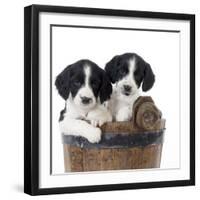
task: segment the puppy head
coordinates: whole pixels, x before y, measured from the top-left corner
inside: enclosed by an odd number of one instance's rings
[[[86,60],[81,60],[71,65],[70,65],[63,70],[57,77],[55,82],[56,88],[57,88],[60,95],[66,100],[70,97],[76,106],[80,107],[84,109],[89,109],[93,108],[96,104],[98,102],[102,103],[110,98],[110,96],[112,92],[112,86],[109,79],[106,74],[104,70],[103,70],[94,63],[92,61]]]
[[[126,96],[128,96],[132,95],[137,91],[141,84],[142,82],[142,89],[143,91],[147,91],[152,88],[153,85],[155,81],[155,76],[152,70],[150,65],[146,62],[139,56],[137,54],[131,53],[127,53],[122,55],[116,56],[109,61],[106,65],[105,70],[110,79],[112,83],[116,83],[116,86],[119,92]]]

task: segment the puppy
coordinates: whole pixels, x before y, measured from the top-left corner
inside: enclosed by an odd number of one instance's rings
[[[108,121],[112,121],[112,115],[107,109],[106,105],[106,101],[110,98],[112,91],[112,87],[111,83],[104,70],[99,67],[93,62],[89,60],[82,60],[70,65],[63,70],[57,77],[55,83],[58,92],[63,98],[66,102],[64,110],[61,111],[60,116],[59,123],[61,132],[67,135],[71,135],[80,136],[87,138],[89,142],[94,143],[99,142],[101,138],[101,130],[97,127]]]
[[[139,89],[142,83],[142,90],[146,92],[151,89],[155,81],[155,76],[152,70],[150,65],[142,58],[138,55],[134,53],[124,53],[126,54],[116,56],[111,59],[105,66],[105,70],[110,79],[113,84],[113,93],[110,101],[109,102],[109,107],[115,120],[118,121],[129,121],[132,115],[132,107],[137,98],[140,96]]]

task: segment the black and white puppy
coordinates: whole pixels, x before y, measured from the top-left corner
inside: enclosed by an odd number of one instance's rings
[[[155,77],[150,65],[142,58],[138,55],[134,53],[124,53],[126,54],[114,56],[106,65],[105,70],[110,79],[113,84],[113,91],[111,99],[109,103],[109,107],[112,113],[113,117],[116,121],[127,121],[131,119],[132,113],[132,107],[136,99],[140,96],[139,92],[139,88],[142,83],[142,90],[146,92],[151,89],[155,81]]]
[[[57,89],[59,93],[64,99],[66,101],[65,108],[60,114],[59,124],[61,132],[67,135],[71,135],[82,136],[88,139],[91,143],[99,142],[101,138],[101,130],[97,127],[108,121],[112,121],[112,115],[108,110],[106,106],[106,101],[110,98],[112,91],[112,87],[111,83],[104,70],[99,67],[93,62],[89,60],[81,60],[77,62],[66,67],[57,77],[55,83]],[[91,124],[87,122],[87,120],[91,122]]]

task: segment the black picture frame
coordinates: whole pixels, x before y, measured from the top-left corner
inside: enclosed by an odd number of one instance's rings
[[[182,186],[195,185],[195,15],[189,14],[164,13],[158,12],[134,11],[121,10],[101,9],[94,8],[72,7],[37,5],[33,5],[25,7],[24,12],[24,192],[31,195],[38,195],[53,194],[66,193],[89,192],[101,191],[133,189],[152,188],[165,187]],[[159,182],[137,183],[118,184],[100,185],[73,187],[51,188],[45,188],[43,189],[39,188],[39,12],[60,13],[68,13],[85,14],[116,17],[114,16],[148,18],[159,19],[182,20],[188,20],[190,24],[190,180],[165,181]]]

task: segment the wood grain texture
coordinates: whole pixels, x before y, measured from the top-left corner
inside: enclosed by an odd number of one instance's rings
[[[162,142],[145,145],[147,146],[140,145],[132,147],[121,147],[115,148],[111,147],[101,148],[94,147],[90,148],[83,148],[64,143],[64,155],[65,171],[68,172],[94,171],[111,170],[134,169],[155,168],[159,168],[160,166],[162,150]],[[127,135],[134,134],[145,134],[145,132],[150,132],[154,133],[161,130],[165,129],[165,119],[162,119],[162,115],[160,111],[156,106],[154,102],[151,97],[139,97],[133,106],[133,115],[131,121],[123,122],[111,122],[107,123],[100,127],[102,131],[102,134],[119,134],[124,136],[122,137],[127,137]]]
[[[150,145],[146,147],[123,148],[107,149],[83,149],[64,144],[65,157],[65,171],[68,172],[94,171],[111,170],[134,169],[155,168],[159,168],[160,164],[162,148],[162,144],[156,145]]]

